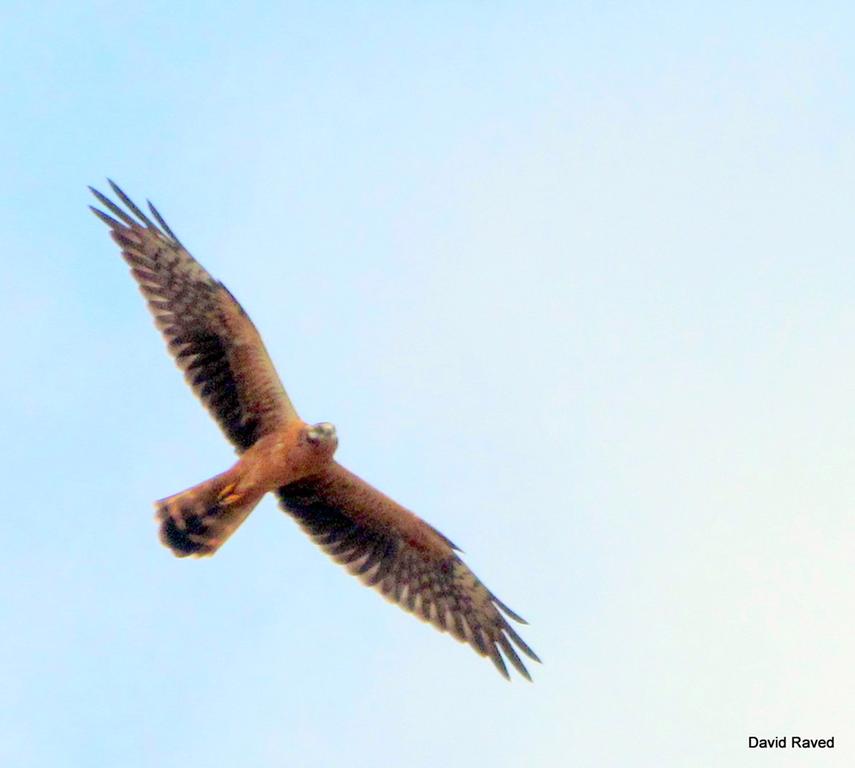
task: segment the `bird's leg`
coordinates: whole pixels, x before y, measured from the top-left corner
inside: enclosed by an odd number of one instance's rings
[[[242,495],[234,492],[237,484],[235,481],[227,485],[222,489],[220,491],[218,495],[218,501],[227,506],[238,502],[242,497]]]

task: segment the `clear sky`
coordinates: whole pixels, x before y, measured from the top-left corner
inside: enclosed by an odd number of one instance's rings
[[[0,9],[0,220],[4,534],[0,554],[0,765],[18,767],[347,766],[725,766],[855,764],[855,579],[855,301],[855,56],[852,3],[615,3],[585,2],[165,3],[5,2]],[[329,561],[268,498],[213,560],[180,562],[158,543],[151,503],[228,467],[234,454],[174,368],[105,227],[88,213],[87,183],[104,187],[108,174],[138,199],[152,198],[189,249],[238,296],[261,331],[303,418],[337,424],[340,461],[433,523],[466,551],[466,560],[494,592],[531,622],[523,635],[546,662],[532,667],[535,683],[506,682],[472,652],[384,602]],[[747,748],[749,735],[836,737],[834,752],[760,754]]]

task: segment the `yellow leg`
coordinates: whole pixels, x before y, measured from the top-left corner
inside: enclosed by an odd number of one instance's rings
[[[233,482],[225,486],[218,494],[218,501],[225,506],[229,506],[234,504],[242,499],[242,494],[233,493],[237,484]]]

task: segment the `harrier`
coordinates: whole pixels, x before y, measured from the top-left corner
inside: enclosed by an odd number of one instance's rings
[[[335,427],[327,422],[310,425],[301,420],[283,387],[256,328],[235,298],[190,255],[152,204],[147,204],[154,222],[110,180],[111,187],[125,209],[94,189],[90,190],[107,211],[92,207],[93,212],[108,225],[172,354],[188,382],[238,452],[238,461],[222,474],[155,504],[161,540],[177,557],[213,555],[235,531],[267,492],[275,493],[283,510],[331,557],[391,601],[490,658],[501,674],[509,678],[505,659],[526,679],[531,679],[516,649],[535,661],[540,661],[507,620],[526,623],[487,589],[458,556],[459,549],[439,531],[337,463],[333,458],[338,442]]]

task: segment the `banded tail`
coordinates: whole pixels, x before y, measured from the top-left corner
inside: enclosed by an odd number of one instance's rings
[[[244,521],[260,500],[263,494],[236,492],[239,474],[230,470],[187,490],[156,502],[156,519],[161,523],[160,540],[178,557],[195,556],[200,557],[213,555]]]

